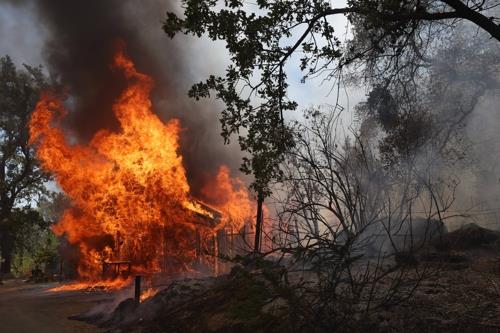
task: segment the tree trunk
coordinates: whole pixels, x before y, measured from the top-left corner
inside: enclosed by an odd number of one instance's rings
[[[261,245],[262,226],[263,222],[263,208],[264,196],[260,193],[258,194],[257,203],[257,215],[256,219],[255,238],[254,249],[254,253],[260,253]]]
[[[7,252],[9,253],[5,253],[2,257],[3,261],[1,264],[1,271],[2,275],[9,275],[11,271],[12,257],[12,252]]]
[[[1,270],[2,275],[9,274],[11,271],[12,257],[13,246],[11,237],[10,233],[3,230],[0,240],[0,246],[1,256],[2,262],[0,262]]]

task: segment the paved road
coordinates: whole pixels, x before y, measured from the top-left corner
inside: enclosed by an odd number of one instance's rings
[[[67,319],[69,316],[79,314],[88,310],[100,303],[108,301],[110,296],[100,293],[67,292],[61,293],[48,292],[47,290],[58,284],[27,284],[17,280],[9,280],[0,285],[0,333],[87,333],[104,332],[93,326],[82,322]]]

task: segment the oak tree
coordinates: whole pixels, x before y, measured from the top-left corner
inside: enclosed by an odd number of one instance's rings
[[[2,260],[1,273],[10,273],[11,269],[13,252],[16,239],[16,221],[20,221],[14,215],[15,208],[30,206],[41,195],[45,192],[45,184],[49,176],[41,170],[33,148],[29,144],[28,122],[39,96],[40,91],[46,86],[46,81],[41,68],[24,65],[24,69],[18,70],[10,58],[7,56],[0,58],[0,248]]]
[[[207,80],[194,84],[188,95],[197,99],[210,97],[212,93],[226,105],[220,119],[223,131],[222,135],[227,142],[235,134],[242,149],[249,154],[242,163],[243,172],[254,174],[255,180],[252,186],[258,194],[259,208],[264,198],[270,193],[269,182],[280,177],[278,165],[287,149],[294,144],[284,120],[284,113],[297,109],[297,103],[288,97],[287,89],[290,83],[287,73],[297,53],[300,57],[298,65],[303,74],[302,80],[320,76],[340,79],[345,68],[350,67],[362,68],[361,77],[369,85],[384,79],[386,89],[392,83],[396,84],[413,79],[435,40],[446,35],[460,21],[468,21],[495,40],[500,41],[500,27],[494,14],[499,1],[493,0],[374,0],[349,0],[342,6],[335,6],[334,2],[322,0],[257,0],[253,3],[237,0],[182,0],[182,14],[168,12],[162,28],[170,38],[180,33],[224,41],[231,60],[224,75],[211,75]],[[335,31],[333,19],[340,15],[346,16],[350,26],[349,38]],[[257,229],[261,222],[258,217]]]

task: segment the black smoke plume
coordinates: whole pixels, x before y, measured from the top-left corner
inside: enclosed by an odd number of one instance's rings
[[[109,65],[111,61],[115,42],[120,39],[126,42],[127,50],[139,70],[153,77],[156,83],[153,93],[154,110],[165,120],[174,117],[180,118],[182,124],[185,129],[182,135],[181,148],[191,187],[195,195],[208,177],[212,177],[221,163],[229,165],[235,171],[239,164],[239,155],[236,149],[223,146],[216,110],[221,108],[214,103],[196,103],[187,97],[187,91],[193,80],[189,59],[194,59],[193,55],[186,54],[186,48],[176,40],[171,40],[162,32],[161,23],[167,10],[172,10],[176,3],[168,0],[87,0],[83,1],[53,0],[31,0],[41,24],[49,30],[49,36],[45,43],[43,53],[49,72],[64,88],[69,96],[67,102],[71,111],[66,125],[78,141],[86,142],[100,129],[117,130],[118,124],[113,114],[111,106],[124,87],[124,80],[120,75],[112,71]],[[16,1],[21,5],[30,1]]]

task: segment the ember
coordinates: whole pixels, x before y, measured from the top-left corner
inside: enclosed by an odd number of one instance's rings
[[[254,215],[249,194],[240,180],[230,178],[227,167],[222,166],[219,175],[206,191],[206,198],[212,201],[207,205],[191,197],[182,157],[179,153],[179,132],[181,128],[179,120],[173,119],[164,124],[152,111],[152,104],[149,97],[153,84],[152,78],[137,71],[133,63],[125,54],[122,47],[114,56],[113,68],[122,71],[129,84],[112,108],[121,128],[119,132],[99,131],[88,145],[69,144],[61,125],[66,110],[61,99],[49,92],[44,93],[36,107],[30,122],[30,143],[37,145],[37,154],[45,170],[53,173],[58,184],[72,201],[72,207],[66,210],[63,217],[54,227],[54,232],[59,235],[65,235],[70,243],[78,247],[80,254],[78,273],[81,278],[99,280],[106,264],[114,262],[131,262],[132,273],[175,272],[191,270],[191,264],[203,253],[218,246],[214,243],[216,232],[226,227],[236,230],[241,229]],[[126,277],[119,268],[116,275]],[[204,261],[214,260],[207,256]]]
[[[143,302],[157,294],[160,290],[159,288],[148,288],[141,294],[140,298],[140,302]]]

